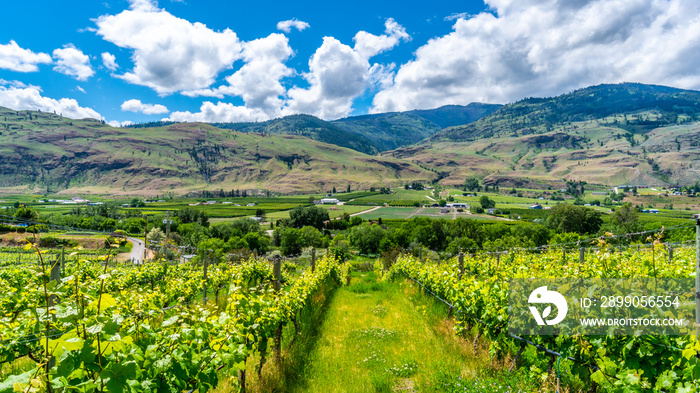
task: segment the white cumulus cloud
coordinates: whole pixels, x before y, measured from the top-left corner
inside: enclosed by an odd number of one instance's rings
[[[31,50],[22,48],[12,39],[8,44],[0,45],[0,68],[20,72],[34,72],[38,71],[38,64],[45,64],[52,63],[51,56],[45,53],[35,53]]]
[[[242,53],[245,64],[233,74],[225,78],[228,84],[214,89],[206,89],[182,92],[189,96],[206,96],[222,98],[226,95],[242,97],[247,108],[263,110],[270,118],[281,115],[281,109],[284,104],[283,97],[286,91],[281,82],[283,78],[294,74],[294,70],[286,66],[285,62],[292,56],[294,50],[289,46],[287,37],[282,34],[272,34],[267,37],[254,40],[244,43]]]
[[[193,122],[251,122],[269,120],[268,114],[259,109],[253,109],[242,106],[236,106],[232,104],[220,102],[216,104],[207,101],[202,104],[199,112],[192,113],[188,111],[171,113],[169,117],[163,120],[170,121]]]
[[[42,96],[40,87],[35,86],[19,87],[15,84],[8,84],[10,86],[0,85],[0,106],[18,110],[40,110],[46,112],[54,112],[73,119],[92,118],[100,120],[104,118],[98,112],[90,108],[85,107],[81,107],[75,99],[63,98],[57,100],[52,98]]]
[[[366,58],[356,51],[332,37],[324,37],[323,43],[309,60],[309,72],[303,75],[310,85],[307,89],[297,87],[289,89],[287,93],[289,98],[288,107],[291,112],[312,114],[325,119],[331,119],[345,116],[351,112],[353,100],[364,92],[369,86],[369,71],[371,66]]]
[[[167,107],[163,105],[159,104],[143,104],[140,100],[136,99],[132,99],[123,102],[121,106],[121,110],[124,111],[138,112],[150,115],[168,113],[169,111]]]
[[[529,96],[551,96],[589,85],[629,81],[670,85],[685,88],[700,89],[700,72],[695,65],[700,59],[700,2],[688,0],[486,0],[493,14],[485,12],[471,17],[460,17],[455,22],[451,33],[430,40],[416,51],[415,58],[400,67],[391,84],[374,96],[372,112],[381,112],[435,107],[448,104],[466,104],[474,101],[503,103]]]
[[[116,57],[112,54],[108,52],[103,52],[101,55],[104,67],[111,71],[114,71],[119,68],[119,67],[116,62]]]
[[[56,60],[57,65],[53,68],[56,71],[72,77],[81,81],[85,81],[95,73],[90,64],[90,58],[70,43],[63,48],[53,50],[53,56]]]
[[[128,120],[119,122],[121,121],[111,120],[113,121],[109,121],[106,123],[113,127],[123,127],[128,126],[134,124],[134,122]]]
[[[358,32],[353,39],[355,43],[354,49],[332,37],[324,37],[323,43],[309,60],[309,72],[303,75],[309,84],[308,88],[293,87],[287,91],[288,98],[286,112],[297,113],[309,113],[325,119],[333,119],[348,116],[352,110],[353,101],[373,86],[385,86],[390,85],[394,65],[370,64],[370,58],[397,45],[402,41],[411,39],[403,27],[390,18],[385,22],[385,34],[379,36],[363,31]]]
[[[363,31],[358,32],[353,39],[355,42],[354,50],[364,57],[369,58],[394,47],[402,40],[406,41],[410,40],[410,36],[406,33],[405,28],[389,17],[385,23],[385,34],[379,36]]]
[[[299,32],[311,26],[306,22],[295,19],[289,20],[281,21],[277,23],[277,29],[285,32],[290,33],[292,28],[296,28]]]
[[[236,34],[229,29],[217,32],[198,22],[193,23],[177,17],[159,8],[155,2],[144,0],[132,0],[130,9],[115,15],[102,15],[96,21],[98,34],[108,41],[122,48],[133,50],[132,59],[134,63],[133,69],[119,76],[130,83],[149,87],[162,95],[185,90],[205,89],[211,85],[222,70],[231,68],[234,62],[242,57],[242,46]]]

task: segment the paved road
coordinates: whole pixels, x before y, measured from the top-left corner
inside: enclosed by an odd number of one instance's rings
[[[144,241],[133,237],[128,237],[127,240],[133,245],[131,253],[129,257],[132,262],[136,264],[142,264],[143,257],[144,253],[145,245]]]

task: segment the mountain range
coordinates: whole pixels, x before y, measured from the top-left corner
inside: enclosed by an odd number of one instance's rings
[[[267,189],[282,193],[328,190],[333,187],[358,189],[373,186],[401,185],[418,181],[460,186],[468,176],[479,176],[487,184],[541,188],[556,186],[566,180],[580,180],[603,185],[630,184],[648,185],[689,184],[700,180],[700,92],[661,86],[627,83],[593,86],[550,98],[529,98],[507,105],[473,103],[465,106],[453,105],[430,110],[374,114],[327,121],[307,115],[297,115],[256,123],[149,123],[116,129],[94,119],[73,120],[50,113],[0,108],[0,191],[5,192],[47,192],[151,195],[169,191],[180,193],[196,190]]]

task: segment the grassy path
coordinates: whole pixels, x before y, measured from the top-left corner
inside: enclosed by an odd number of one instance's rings
[[[471,344],[455,338],[443,307],[421,293],[410,283],[377,283],[374,273],[353,273],[352,285],[339,289],[335,294],[319,333],[318,340],[298,378],[299,383],[288,387],[287,392],[469,392],[483,391],[496,392],[517,391],[528,382],[521,376],[513,375],[498,377],[499,372],[491,369],[490,361],[483,348],[475,355]]]

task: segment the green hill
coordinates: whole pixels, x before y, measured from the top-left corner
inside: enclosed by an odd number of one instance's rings
[[[430,181],[437,175],[410,163],[391,158],[371,156],[346,148],[320,142],[302,136],[244,133],[197,123],[183,123],[147,128],[114,128],[95,120],[74,120],[47,113],[0,108],[0,188],[7,192],[40,192],[134,194],[148,195],[171,191],[178,193],[202,189],[266,189],[283,193],[326,190],[334,187],[345,188],[349,183],[353,189],[400,184],[414,180]]]
[[[406,114],[418,116],[432,122],[441,128],[445,128],[453,126],[464,125],[471,123],[492,113],[503,106],[499,104],[471,103],[465,106],[455,105],[447,105],[439,108],[427,110],[416,110],[405,112]]]
[[[154,123],[134,128],[114,128],[94,120],[71,120],[53,114],[0,108],[0,188],[3,192],[60,191],[67,193],[157,194],[167,190],[179,193],[203,189],[267,189],[283,193],[326,190],[335,186],[344,189],[349,183],[353,189],[438,180],[443,185],[462,185],[467,176],[478,176],[487,184],[538,188],[555,187],[567,179],[607,185],[629,184],[642,185],[693,184],[700,179],[700,92],[640,84],[598,85],[556,97],[526,99],[502,107],[478,104],[462,107],[444,107],[432,110],[362,116],[327,122],[305,114],[261,123],[222,124],[225,129],[198,123]],[[470,124],[440,128],[467,120],[470,112],[476,117],[483,116]],[[377,155],[365,155],[393,146],[403,146]]]
[[[470,123],[498,109],[500,105],[472,103],[466,106],[451,105],[429,110],[417,110],[405,112],[385,113],[351,117],[334,121],[331,123],[345,130],[361,136],[371,141],[378,151],[385,151],[413,144],[431,136],[445,127]]]
[[[409,160],[422,166],[441,172],[442,184],[461,184],[467,176],[479,176],[491,184],[542,187],[560,183],[564,180],[582,180],[605,185],[626,184],[654,185],[677,184],[692,184],[700,179],[700,92],[660,86],[636,84],[618,84],[594,86],[553,98],[530,98],[502,107],[491,114],[468,125],[446,128],[420,144],[384,153],[385,155]]]
[[[368,154],[375,154],[379,151],[373,143],[362,135],[355,133],[349,132],[333,124],[310,115],[305,115],[301,114],[288,116],[263,122],[251,123],[212,123],[213,126],[226,129],[231,129],[242,132],[255,132],[270,135],[295,135],[302,136],[322,142],[333,144],[362,152]]]
[[[350,117],[329,122],[310,115],[293,115],[262,122],[234,123],[210,123],[215,127],[249,133],[253,132],[270,135],[297,135],[371,154],[413,144],[431,136],[445,127],[468,124],[495,111],[501,105],[473,103],[466,106],[451,105],[429,110],[417,110],[405,112],[385,113]],[[128,128],[151,128],[171,125],[175,122],[153,122],[132,125]]]
[[[483,117],[469,124],[444,129],[433,136],[434,140],[468,141],[489,137],[512,136],[516,134],[535,133],[552,130],[555,125],[601,119],[617,114],[625,116],[615,125],[634,133],[644,133],[662,126],[700,120],[700,92],[661,86],[631,83],[607,84],[580,89],[565,95],[549,98],[528,98],[502,107],[488,116]],[[649,111],[655,112],[652,116],[644,115]]]

